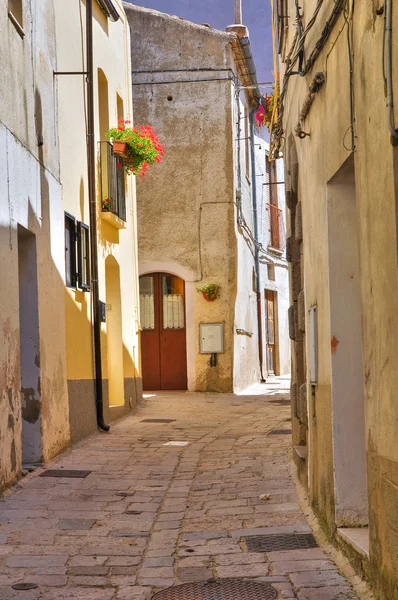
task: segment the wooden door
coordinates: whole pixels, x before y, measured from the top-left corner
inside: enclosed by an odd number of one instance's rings
[[[266,322],[267,346],[267,368],[269,374],[279,374],[279,366],[277,328],[277,303],[276,292],[269,290],[265,290]]]
[[[185,309],[185,288],[184,281],[178,277],[164,273],[154,273],[140,277],[140,302],[142,334],[142,358],[143,386],[144,390],[182,390],[187,388],[186,338]]]

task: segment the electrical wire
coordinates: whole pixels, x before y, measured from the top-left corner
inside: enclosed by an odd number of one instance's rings
[[[323,29],[321,34],[314,47],[304,67],[301,71],[295,73],[293,70],[299,57],[300,52],[304,50],[305,39],[315,23],[324,0],[319,0],[310,21],[300,35],[300,29],[294,43],[294,50],[289,52],[291,56],[289,65],[285,72],[279,100],[279,113],[278,120],[274,128],[271,132],[272,150],[273,157],[277,158],[281,156],[282,139],[284,140],[283,122],[285,97],[287,93],[290,76],[294,74],[298,74],[303,77],[309,72],[326,43],[334,26],[338,19],[345,5],[346,0],[335,0],[335,6]],[[301,16],[297,18],[297,24],[299,28],[302,19]]]
[[[347,42],[349,62],[350,101],[350,125],[345,134],[343,140],[343,145],[346,150],[351,152],[355,151],[355,131],[354,127],[355,123],[355,109],[354,86],[354,60],[352,48],[353,47],[352,38],[352,28],[354,4],[354,0],[352,0],[351,8],[349,11],[349,0],[346,0],[346,4],[343,12],[346,25],[347,25]],[[351,131],[351,148],[348,148],[345,144],[345,139],[348,131]]]

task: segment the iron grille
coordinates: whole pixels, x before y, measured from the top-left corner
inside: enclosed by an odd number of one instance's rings
[[[92,472],[87,470],[71,470],[61,469],[59,470],[47,470],[40,474],[40,477],[44,477],[61,478],[59,477],[68,478],[85,478]]]
[[[112,145],[108,142],[100,142],[101,188],[101,195],[102,211],[107,212],[111,212],[126,222],[126,203],[125,180],[125,173],[123,159],[114,154]]]
[[[315,537],[311,534],[304,534],[293,533],[289,534],[272,534],[261,536],[245,537],[244,539],[248,552],[264,553],[269,552],[287,550],[302,549],[304,550],[318,547]]]
[[[222,579],[218,580],[210,580],[203,582],[190,582],[163,590],[155,594],[151,600],[274,600],[278,594],[277,590],[268,583],[249,580],[227,579]]]
[[[268,434],[272,435],[275,435],[292,434],[292,430],[290,429],[283,429],[279,430],[273,430]]]

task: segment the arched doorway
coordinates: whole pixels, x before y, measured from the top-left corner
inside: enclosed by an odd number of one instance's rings
[[[184,280],[174,275],[165,273],[150,273],[140,277],[140,318],[142,330],[142,363],[143,385],[144,390],[187,390],[186,328],[185,301],[185,285]]]

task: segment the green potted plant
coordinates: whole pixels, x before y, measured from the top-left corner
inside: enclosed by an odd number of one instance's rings
[[[112,143],[114,153],[122,159],[122,162],[118,163],[118,168],[125,167],[127,174],[144,175],[149,165],[156,163],[160,163],[164,154],[164,147],[160,142],[158,137],[150,125],[130,127],[130,120],[119,119],[118,126],[109,130],[105,135]]]
[[[202,292],[202,294],[206,301],[213,301],[220,297],[220,294],[221,286],[215,283],[208,283],[210,284],[206,284],[199,288],[197,288],[197,290]]]

